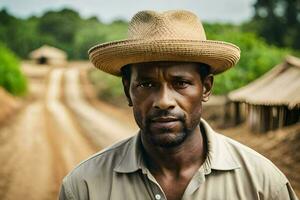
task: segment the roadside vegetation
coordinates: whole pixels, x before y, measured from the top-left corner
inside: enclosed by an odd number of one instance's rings
[[[2,87],[10,93],[14,95],[21,96],[25,94],[27,89],[27,82],[25,77],[22,73],[20,69],[20,64],[18,59],[14,54],[13,52],[12,52],[2,44],[0,42],[0,87]]]
[[[121,81],[121,79],[112,75],[107,74],[101,71],[96,69],[93,69],[89,71],[88,76],[89,79],[95,87],[97,96],[100,99],[110,103],[119,107],[125,107],[127,102],[125,96],[123,92],[123,87]]]
[[[232,69],[223,74],[215,76],[214,89],[214,94],[225,94],[232,90],[236,89],[243,86],[259,77],[266,72],[276,65],[283,61],[283,60],[286,55],[293,54],[297,55],[296,51],[289,48],[282,48],[269,44],[267,44],[263,38],[259,37],[253,32],[243,31],[240,26],[211,24],[206,24],[205,26],[208,39],[213,40],[217,40],[229,42],[235,44],[240,48],[241,52],[241,57],[237,65]]]

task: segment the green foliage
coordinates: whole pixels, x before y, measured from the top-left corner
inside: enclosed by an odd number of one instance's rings
[[[121,39],[125,37],[127,32],[127,22],[120,20],[115,21],[109,24],[102,24],[95,16],[88,19],[82,19],[76,11],[68,9],[64,9],[59,11],[50,11],[39,17],[31,17],[27,19],[19,19],[12,16],[5,10],[0,10],[0,40],[4,43],[18,55],[22,58],[26,58],[32,50],[40,47],[45,44],[59,48],[67,52],[70,59],[88,59],[87,52],[89,48],[98,43]]]
[[[82,28],[80,27],[82,20],[77,12],[69,9],[64,9],[60,11],[52,11],[46,12],[43,16],[39,18],[37,28],[37,32],[49,41],[45,42],[45,43],[56,47],[66,51],[70,58],[74,58],[74,48],[73,46],[77,32]]]
[[[300,14],[300,0],[256,0],[256,3],[254,5],[254,9],[255,13],[251,21],[243,25],[246,30],[255,31],[259,35],[265,38],[268,43],[283,47],[288,47],[300,50]]]
[[[114,22],[108,25],[100,23],[94,19],[90,20],[87,20],[83,23],[81,27],[82,27],[77,33],[75,37],[74,50],[73,48],[74,57],[82,59],[87,59],[87,53],[88,49],[95,45],[99,43],[103,43],[108,41],[117,40],[124,38],[125,38],[127,30],[127,24],[124,22]]]
[[[241,50],[241,57],[239,63],[232,69],[222,74],[215,77],[214,94],[224,94],[230,91],[243,86],[259,77],[260,76],[282,61],[286,55],[291,53],[291,51],[287,49],[280,49],[274,46],[271,46],[265,43],[264,40],[258,37],[253,33],[242,32],[237,26],[215,24],[217,25],[207,24],[205,27],[209,39],[225,41],[233,43],[237,45]]]
[[[2,44],[0,42],[0,86],[3,87],[9,92],[15,95],[24,95],[26,92],[27,88],[27,84],[26,80],[24,76],[21,72],[19,65],[19,62],[16,56]]]
[[[40,33],[54,37],[57,41],[57,42],[64,43],[72,43],[75,37],[75,35],[79,27],[79,23],[81,19],[78,13],[75,11],[68,9],[64,9],[58,12],[50,11],[45,13],[39,20],[38,29]]]
[[[43,35],[38,32],[37,27],[39,22],[39,18],[35,17],[30,18],[25,20],[18,19],[8,14],[5,10],[0,11],[0,41],[6,45],[6,46],[12,50],[19,56],[25,59],[31,51],[45,44],[55,45],[55,38],[51,37],[47,35]]]
[[[125,97],[123,93],[123,87],[120,78],[107,74],[99,70],[95,69],[94,69],[89,72],[88,76],[89,78],[92,82],[96,89],[97,94],[99,98],[103,100],[111,103],[118,106],[123,106],[123,105],[125,101]]]

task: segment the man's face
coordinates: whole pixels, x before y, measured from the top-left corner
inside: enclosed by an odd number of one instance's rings
[[[132,103],[135,119],[141,130],[142,135],[142,139],[154,145],[162,147],[174,147],[183,143],[186,139],[199,125],[202,109],[202,101],[206,101],[210,93],[213,77],[209,76],[202,81],[199,72],[199,64],[191,63],[154,62],[150,63],[145,63],[135,64],[131,66],[131,78],[130,83],[124,81],[125,91],[129,100]]]

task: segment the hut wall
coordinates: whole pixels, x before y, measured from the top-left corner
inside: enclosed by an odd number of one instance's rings
[[[267,128],[265,127],[268,127],[268,122],[267,118],[268,114],[267,113],[267,109],[263,106],[250,105],[249,108],[249,115],[248,124],[250,128],[253,132],[262,132],[266,131]]]
[[[224,119],[224,123],[226,123],[226,127],[239,125],[245,121],[248,114],[247,104],[239,102],[228,102],[225,106],[225,112]]]
[[[231,127],[235,125],[234,123],[235,115],[234,106],[234,102],[227,102],[224,107],[223,123],[223,127]]]
[[[285,106],[265,106],[253,105],[249,105],[249,113],[248,124],[251,130],[255,132],[266,132],[270,130],[274,130],[280,128],[300,122],[300,110],[299,108],[289,109]]]
[[[299,123],[300,121],[300,107],[297,107],[293,109],[288,109],[288,107],[284,107],[284,108],[286,111],[285,121],[284,126],[293,125],[291,124]]]
[[[49,65],[59,67],[64,67],[66,65],[67,61],[65,59],[57,58],[51,58],[44,56],[41,57],[37,59],[36,58],[36,63],[41,64]]]
[[[234,114],[233,117],[233,121],[234,125],[237,125],[243,123],[246,119],[247,113],[248,115],[247,105],[245,103],[239,102],[234,102],[233,105],[233,110]]]

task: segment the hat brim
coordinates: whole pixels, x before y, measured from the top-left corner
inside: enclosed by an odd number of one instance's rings
[[[230,43],[218,41],[207,40],[203,41],[191,40],[123,40],[119,41],[111,42],[94,46],[89,51],[89,58],[96,68],[116,76],[122,75],[120,69],[124,66],[129,64],[158,61],[170,61],[193,62],[197,62],[204,63],[210,66],[210,72],[213,74],[218,74],[234,66],[238,61],[240,57],[240,49],[236,46]]]

